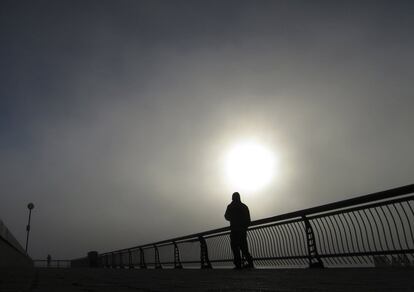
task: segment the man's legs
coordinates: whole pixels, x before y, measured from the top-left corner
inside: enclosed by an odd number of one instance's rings
[[[245,231],[241,233],[240,244],[240,248],[242,252],[243,256],[247,261],[248,262],[248,266],[247,267],[253,268],[253,259],[250,253],[249,252],[248,247],[247,236],[247,232]]]
[[[230,236],[231,244],[231,248],[233,253],[234,259],[234,261],[233,261],[236,268],[241,268],[241,264],[240,245],[240,234],[239,234],[236,232],[231,232]]]

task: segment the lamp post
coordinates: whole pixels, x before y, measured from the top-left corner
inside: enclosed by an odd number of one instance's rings
[[[27,206],[27,207],[29,210],[28,224],[26,228],[27,232],[26,244],[26,248],[25,249],[27,255],[28,245],[29,238],[30,226],[31,216],[31,212],[34,207],[34,204],[33,203],[29,203]]]

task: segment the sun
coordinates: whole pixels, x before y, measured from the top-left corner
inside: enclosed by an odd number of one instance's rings
[[[232,147],[227,154],[225,160],[225,165],[226,179],[229,185],[233,190],[246,191],[256,191],[263,188],[270,183],[275,175],[277,160],[275,154],[264,146],[259,143],[251,141],[240,143]]]

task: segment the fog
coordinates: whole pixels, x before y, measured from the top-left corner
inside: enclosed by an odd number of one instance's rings
[[[233,145],[244,139],[255,139],[277,154],[280,160],[278,176],[264,188],[248,194],[241,192],[242,199],[249,207],[253,220],[412,183],[414,159],[412,153],[414,140],[413,55],[414,5],[408,1],[337,2],[321,1],[148,1],[1,1],[0,6],[0,76],[2,83],[0,90],[0,217],[20,242],[24,243],[28,212],[26,203],[34,202],[29,253],[34,258],[45,258],[47,254],[63,259],[84,256],[88,250],[108,251],[225,226],[224,212],[234,190],[229,188],[225,180],[223,158]]]

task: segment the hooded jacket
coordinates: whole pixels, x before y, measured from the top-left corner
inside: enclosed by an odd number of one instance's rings
[[[224,216],[226,220],[230,221],[230,227],[232,231],[243,231],[247,230],[248,226],[250,225],[251,221],[250,215],[248,207],[239,200],[233,200],[227,207],[226,211]]]

